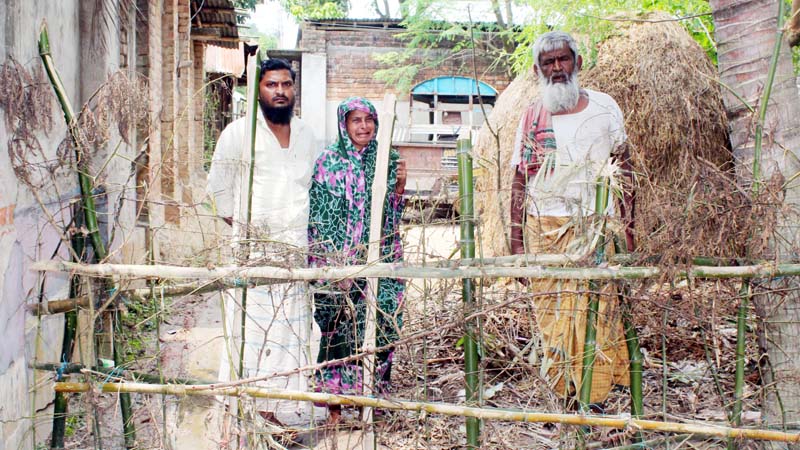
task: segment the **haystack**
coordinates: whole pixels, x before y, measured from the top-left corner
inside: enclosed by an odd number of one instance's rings
[[[637,233],[639,242],[649,241],[654,230],[664,229],[663,221],[671,219],[662,215],[673,211],[662,206],[665,201],[673,204],[687,199],[690,188],[699,179],[710,176],[704,170],[724,179],[732,158],[728,147],[727,122],[719,88],[715,82],[716,70],[703,50],[677,22],[665,21],[630,24],[617,35],[600,44],[596,63],[587,70],[586,60],[580,78],[582,86],[605,92],[615,98],[625,115],[625,123],[637,178]],[[489,118],[490,127],[485,125],[479,133],[475,149],[476,158],[482,167],[478,179],[477,205],[481,221],[481,235],[484,254],[501,255],[508,253],[507,241],[511,170],[509,164],[515,132],[521,115],[536,95],[537,85],[531,70],[513,81],[502,94]],[[662,13],[650,19],[666,18]],[[663,212],[649,215],[647,211]]]

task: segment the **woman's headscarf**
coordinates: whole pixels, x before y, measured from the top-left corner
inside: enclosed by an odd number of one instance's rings
[[[358,97],[352,97],[343,101],[337,108],[338,126],[338,140],[326,148],[317,161],[311,189],[310,228],[310,239],[313,249],[330,254],[338,253],[341,259],[338,263],[352,264],[361,262],[366,257],[365,246],[369,239],[369,221],[371,205],[371,188],[374,177],[377,152],[377,141],[375,137],[360,151],[356,149],[347,132],[346,119],[348,113],[358,110],[370,114],[375,121],[376,135],[378,127],[378,115],[372,103],[366,99]],[[400,156],[393,150],[390,155],[390,164],[387,183],[387,194],[393,193],[396,182],[396,161]],[[310,260],[313,265],[321,265],[325,263],[312,256]],[[396,216],[386,211],[384,217]],[[393,221],[389,233],[394,231]]]
[[[338,125],[338,138],[335,145],[342,156],[346,156],[351,152],[357,151],[349,136],[346,123],[347,115],[353,111],[361,111],[371,115],[375,124],[375,133],[372,139],[362,152],[376,151],[377,147],[377,140],[376,140],[379,122],[378,121],[378,115],[374,106],[369,100],[361,97],[349,97],[340,104],[337,109]]]

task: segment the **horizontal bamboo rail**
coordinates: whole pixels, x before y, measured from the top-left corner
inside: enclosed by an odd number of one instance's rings
[[[153,291],[156,296],[173,297],[188,295],[196,295],[226,289],[241,287],[246,285],[250,287],[261,285],[273,284],[278,281],[271,279],[259,280],[251,278],[247,280],[238,281],[234,280],[223,280],[182,285],[169,286],[150,288],[123,289],[118,292],[120,296],[142,301],[150,297]],[[89,297],[77,297],[68,299],[52,300],[42,303],[27,304],[25,308],[33,314],[38,315],[58,314],[68,312],[80,308],[85,309],[89,307]]]
[[[471,266],[449,267],[427,267],[402,264],[382,264],[313,268],[287,268],[267,266],[242,267],[233,266],[210,268],[155,265],[85,264],[62,261],[40,261],[33,264],[31,269],[35,271],[60,272],[99,277],[139,278],[202,279],[213,279],[218,280],[255,278],[306,281],[322,279],[338,279],[371,277],[382,278],[411,278],[444,279],[518,277],[537,279],[610,280],[655,278],[665,273],[663,269],[656,267],[549,267],[535,266],[513,267],[485,267]],[[705,278],[764,278],[800,275],[800,264],[776,264],[764,263],[759,265],[714,267],[708,266],[695,267],[675,273],[677,277]]]
[[[254,387],[234,387],[198,390],[192,389],[188,386],[176,385],[133,383],[105,383],[96,386],[104,393],[131,393],[188,396],[216,396],[221,395],[238,397],[244,395],[256,398],[266,398],[282,400],[306,401],[339,405],[367,406],[375,408],[415,411],[454,416],[472,417],[489,420],[529,422],[545,422],[624,429],[629,427],[658,432],[683,433],[737,439],[750,439],[800,443],[800,435],[777,431],[726,427],[722,426],[653,421],[621,417],[529,412],[506,409],[469,407],[449,404],[394,400],[355,396],[295,391],[279,391]],[[53,387],[56,392],[68,393],[87,392],[93,387],[87,383],[56,382]]]

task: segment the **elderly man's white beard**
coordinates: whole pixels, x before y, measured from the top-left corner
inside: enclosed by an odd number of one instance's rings
[[[580,96],[580,91],[577,71],[569,76],[569,80],[565,83],[551,83],[549,79],[540,75],[538,83],[541,94],[544,107],[552,113],[557,113],[567,111],[573,109],[578,103]]]

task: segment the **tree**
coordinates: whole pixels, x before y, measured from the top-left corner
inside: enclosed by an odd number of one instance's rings
[[[341,18],[346,16],[349,10],[349,0],[280,0],[287,11],[299,20],[312,19]]]
[[[718,50],[718,63],[721,82],[732,90],[723,96],[731,127],[730,135],[740,181],[759,186],[760,181],[775,176],[783,177],[783,204],[772,246],[776,259],[785,260],[797,255],[797,208],[800,204],[800,189],[794,179],[800,168],[797,153],[800,148],[800,106],[790,50],[785,43],[776,52],[776,45],[782,37],[778,0],[711,0]],[[800,419],[800,282],[795,277],[770,283],[771,291],[754,299],[759,321],[760,343],[768,356],[763,362],[763,383],[767,392],[764,408],[764,420],[768,426],[797,428]],[[766,107],[761,156],[755,152],[759,130],[759,118],[754,116],[763,102],[764,92],[769,89],[770,61],[774,61],[774,85]],[[743,101],[755,108],[750,110]]]
[[[256,5],[261,2],[258,0],[232,0],[232,5],[236,8],[248,10],[255,10]]]

